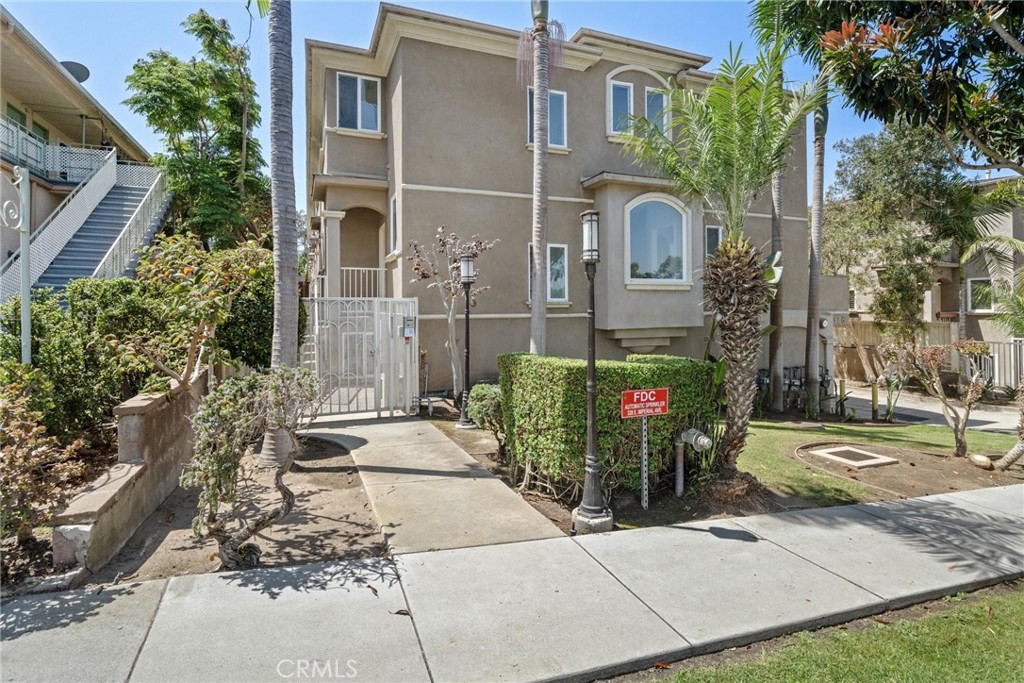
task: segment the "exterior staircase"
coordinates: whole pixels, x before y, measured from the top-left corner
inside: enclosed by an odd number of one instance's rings
[[[27,276],[29,286],[62,289],[73,279],[88,277],[111,278],[134,274],[139,249],[149,244],[163,222],[172,197],[164,173],[150,165],[118,162],[115,150],[110,150],[54,211],[32,233]],[[0,302],[18,294],[22,285],[21,251],[12,254],[0,268]]]
[[[72,279],[91,277],[140,205],[147,194],[148,188],[115,185],[101,201],[40,277],[34,286],[61,289]]]

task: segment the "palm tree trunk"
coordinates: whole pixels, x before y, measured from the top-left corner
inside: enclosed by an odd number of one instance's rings
[[[273,253],[275,282],[274,295],[274,316],[271,367],[295,367],[298,359],[298,263],[293,151],[292,106],[291,7],[289,0],[271,0],[268,25],[270,80],[270,162],[272,205]],[[291,450],[291,441],[284,429],[265,436],[260,462],[267,466],[286,462]]]
[[[533,137],[533,188],[532,235],[533,275],[531,293],[531,320],[530,353],[542,355],[546,354],[546,314],[548,273],[547,252],[548,177],[549,109],[549,38],[546,17],[535,18],[533,38],[533,66],[534,70],[533,109],[534,116]]]
[[[1021,439],[1016,443],[1008,453],[995,463],[995,468],[999,470],[1005,470],[1007,469],[1024,455],[1024,439]]]
[[[820,284],[823,231],[824,183],[824,162],[828,115],[828,105],[826,100],[817,110],[814,117],[814,157],[811,219],[810,230],[810,250],[805,353],[805,388],[807,392],[808,414],[815,418],[818,414],[818,368],[820,364],[820,343],[818,329],[818,322],[820,313],[819,290]]]
[[[776,287],[775,295],[771,303],[770,312],[770,322],[772,329],[769,339],[769,369],[771,393],[771,411],[779,413],[784,411],[784,354],[783,283],[781,278]],[[783,190],[784,178],[780,171],[772,179],[772,208],[771,241],[772,252],[782,254],[783,250],[782,222],[783,218]],[[779,266],[783,265],[780,259]]]

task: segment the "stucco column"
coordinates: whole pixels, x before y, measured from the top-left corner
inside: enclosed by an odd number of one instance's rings
[[[324,231],[321,255],[325,265],[324,286],[323,296],[334,298],[341,296],[341,223],[345,215],[345,211],[324,211],[323,215]]]

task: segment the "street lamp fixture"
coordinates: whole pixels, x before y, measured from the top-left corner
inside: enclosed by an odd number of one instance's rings
[[[469,388],[470,380],[470,311],[471,289],[476,280],[475,259],[474,255],[466,254],[461,257],[460,268],[460,280],[464,290],[465,300],[465,330],[464,353],[464,367],[463,386],[460,410],[460,418],[457,424],[458,428],[466,429],[475,427],[474,423],[468,417]]]
[[[587,450],[585,458],[585,477],[581,505],[572,511],[572,526],[575,533],[582,534],[610,531],[613,527],[613,514],[605,504],[602,492],[597,447],[596,412],[595,307],[594,282],[597,266],[600,261],[599,240],[599,211],[589,210],[580,214],[583,234],[583,246],[581,260],[584,265],[588,284],[588,338],[587,361]]]

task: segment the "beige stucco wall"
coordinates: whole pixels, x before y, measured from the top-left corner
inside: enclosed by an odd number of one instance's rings
[[[347,211],[342,224],[340,244],[340,262],[342,267],[375,268],[379,267],[381,257],[380,250],[380,238],[384,223],[384,216],[372,210],[363,208],[355,208]]]
[[[411,284],[409,240],[431,245],[440,224],[466,238],[475,234],[500,243],[478,260],[479,286],[489,287],[473,310],[474,379],[495,375],[494,355],[528,348],[530,307],[527,300],[533,154],[527,145],[527,91],[516,83],[516,62],[512,59],[403,37],[382,85],[382,140],[324,131],[324,170],[334,174],[365,174],[387,179],[388,189],[328,188],[324,195],[327,210],[349,210],[355,206],[373,207],[386,217],[391,196],[397,197],[399,251],[385,259],[387,295],[420,297],[420,345],[428,350],[432,386],[442,387],[451,379],[444,347],[446,333],[437,296],[422,283]],[[689,267],[692,281],[688,289],[644,290],[626,288],[624,213],[628,201],[659,189],[620,181],[585,190],[580,181],[601,173],[654,176],[653,170],[640,168],[608,134],[608,74],[622,65],[605,60],[584,71],[558,70],[552,79],[552,89],[567,92],[567,151],[549,153],[550,194],[547,242],[568,245],[568,303],[548,306],[548,353],[579,356],[585,351],[586,280],[580,259],[580,211],[593,207],[601,212],[602,258],[597,277],[598,356],[621,359],[629,352],[611,337],[616,329],[671,329],[670,343],[655,352],[703,356],[711,319],[704,312],[700,275],[704,251],[704,224],[720,223],[694,200],[682,200],[690,208]],[[784,273],[786,364],[803,364],[807,280],[806,135],[803,125],[794,135],[790,171],[785,174]],[[752,206],[746,228],[755,247],[767,246],[770,240],[770,193],[766,186]],[[614,80],[633,83],[634,113],[643,113],[646,87],[661,87],[661,81],[640,69],[615,73]],[[822,313],[846,310],[847,284],[843,278],[822,281]],[[336,121],[336,78],[334,70],[324,70],[326,101],[308,106],[323,106],[329,126]],[[346,217],[341,231],[357,226]]]

